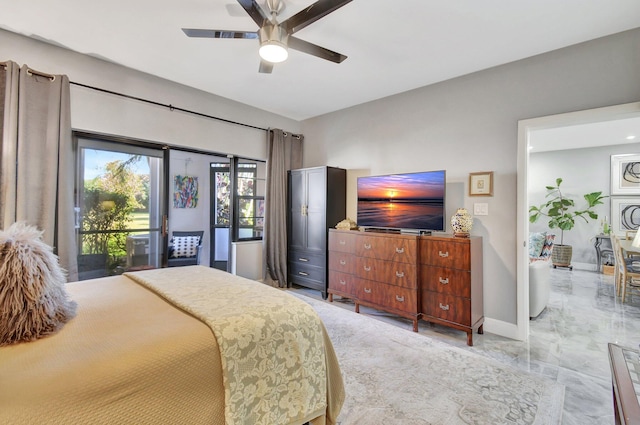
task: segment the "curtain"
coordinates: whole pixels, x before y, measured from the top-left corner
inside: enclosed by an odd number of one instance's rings
[[[265,282],[271,286],[282,287],[287,287],[287,186],[287,170],[302,168],[302,152],[303,136],[295,136],[278,129],[272,129],[267,132],[267,138],[268,150],[267,154],[266,179],[267,184],[265,206],[265,233],[264,238],[265,250]]]
[[[0,213],[2,227],[6,228],[16,221],[23,221],[42,230],[44,241],[53,247],[60,260],[60,264],[68,271],[68,281],[77,280],[77,263],[74,215],[74,157],[72,143],[70,115],[70,90],[68,77],[63,75],[48,75],[29,69],[25,64],[18,70],[18,65],[8,61],[1,69],[3,84],[0,93],[3,97],[2,122],[2,159],[0,171]]]

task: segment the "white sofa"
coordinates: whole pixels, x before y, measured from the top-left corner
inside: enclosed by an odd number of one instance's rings
[[[530,253],[529,276],[529,314],[530,318],[536,318],[544,309],[548,303],[550,295],[550,281],[551,253],[553,249],[553,242],[555,238],[554,234],[538,233],[530,235]],[[534,244],[534,239],[539,238],[543,234],[543,245],[539,252]]]

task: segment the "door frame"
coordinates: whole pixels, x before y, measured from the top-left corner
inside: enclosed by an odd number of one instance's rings
[[[522,120],[518,121],[517,162],[517,230],[516,240],[517,250],[517,310],[516,325],[512,338],[525,341],[529,339],[529,260],[527,247],[529,230],[528,205],[528,180],[529,144],[533,133],[538,130],[563,127],[571,125],[592,123],[636,117],[640,116],[640,102],[631,103],[605,107]]]

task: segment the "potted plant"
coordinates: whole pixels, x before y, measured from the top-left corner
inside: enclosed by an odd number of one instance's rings
[[[529,209],[529,222],[534,223],[543,216],[548,217],[548,226],[552,229],[556,228],[560,229],[560,244],[555,244],[552,253],[552,262],[554,267],[558,266],[571,268],[572,246],[563,244],[563,235],[565,230],[568,231],[574,227],[576,218],[581,218],[589,223],[589,219],[597,220],[598,216],[593,210],[596,205],[603,204],[602,200],[608,196],[602,196],[602,192],[594,192],[582,195],[587,203],[586,208],[582,209],[577,208],[573,199],[569,198],[561,192],[560,186],[562,182],[562,178],[556,178],[556,186],[546,186],[547,193],[546,197],[552,197],[549,201],[539,206],[531,206]]]

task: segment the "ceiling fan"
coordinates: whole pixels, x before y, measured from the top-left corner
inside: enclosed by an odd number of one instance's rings
[[[293,36],[295,33],[348,3],[353,0],[319,0],[282,22],[275,20],[285,7],[283,0],[265,0],[266,7],[268,7],[270,16],[268,16],[256,0],[238,0],[238,2],[259,27],[256,32],[242,31],[182,28],[187,37],[213,38],[260,39],[260,62],[259,73],[272,73],[274,63],[282,62],[287,59],[289,48],[337,63],[344,61],[347,57],[339,53],[324,48]]]

